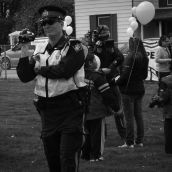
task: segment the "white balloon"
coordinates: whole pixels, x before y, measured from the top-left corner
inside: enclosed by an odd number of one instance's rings
[[[136,16],[136,8],[138,8],[134,6],[132,9],[132,14],[135,18]]]
[[[136,21],[132,21],[134,22],[131,22],[130,26],[133,30],[134,32],[138,27],[138,22]]]
[[[129,37],[133,37],[134,30],[133,32],[133,30],[130,26],[127,30],[127,34]]]
[[[64,23],[63,26],[63,30],[66,30],[67,25],[66,21],[62,22]]]
[[[67,25],[70,25],[72,21],[72,18],[70,16],[66,16],[65,19],[65,23],[66,21]]]
[[[141,2],[137,7],[136,10],[136,16],[139,21],[142,25],[148,24],[154,17],[155,15],[155,9],[154,5],[150,2],[146,1]]]
[[[130,24],[132,23],[130,22],[136,21],[136,18],[135,17],[131,17],[128,19],[129,23]]]
[[[73,28],[71,26],[67,26],[66,29],[66,31],[67,35],[71,35],[72,31],[73,33]]]

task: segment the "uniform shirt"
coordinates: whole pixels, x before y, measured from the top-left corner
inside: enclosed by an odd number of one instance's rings
[[[79,42],[75,40],[68,43],[64,36],[62,37],[57,44],[53,47],[52,48],[50,44],[46,45],[42,45],[42,47],[37,50],[38,49],[34,50],[41,55],[39,56],[48,56],[44,65],[42,65],[40,69],[37,74],[36,74],[34,70],[35,64],[35,60],[31,59],[28,58],[30,57],[21,58],[19,61],[17,68],[17,73],[19,77],[22,82],[28,82],[32,80],[36,77],[40,79],[41,84],[41,76],[42,78],[44,84],[45,81],[45,85],[41,85],[42,89],[46,91],[46,97],[49,96],[51,97],[48,92],[49,90],[50,92],[49,87],[53,85],[55,80],[61,82],[67,80],[72,80],[71,78],[74,78],[75,75],[82,67],[83,66],[85,57],[83,49]],[[54,58],[54,52],[60,50],[62,50],[66,47],[64,46],[68,46],[68,50],[67,50],[66,54],[63,55],[63,57],[53,61],[51,65],[49,65],[49,59]],[[68,90],[63,91],[63,87],[58,88],[62,90],[57,95],[62,94],[68,91],[72,90],[77,89],[77,83],[71,83],[76,81],[73,79],[70,83]],[[53,94],[52,96],[56,95],[56,94]],[[45,97],[45,95],[42,96]]]

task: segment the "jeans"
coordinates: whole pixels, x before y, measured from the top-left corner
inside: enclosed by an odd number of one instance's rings
[[[135,140],[135,142],[136,144],[143,143],[144,131],[144,124],[142,114],[142,101],[143,95],[126,95],[122,94],[122,98],[124,113],[126,120],[126,141],[127,145],[133,145]],[[136,122],[137,134],[136,138],[135,139],[134,132],[134,122]]]
[[[56,132],[56,133],[52,135],[47,137],[43,137],[42,139],[44,147],[45,154],[47,159],[50,172],[77,172],[79,167],[79,162],[80,152],[82,145],[83,141],[83,137],[82,133],[66,133]]]

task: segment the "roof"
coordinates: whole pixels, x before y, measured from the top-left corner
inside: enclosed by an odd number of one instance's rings
[[[156,9],[155,14],[155,15],[154,19],[157,20],[165,20],[172,19],[172,8],[163,8],[161,9]]]

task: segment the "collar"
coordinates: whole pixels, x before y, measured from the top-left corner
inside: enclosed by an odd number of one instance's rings
[[[64,46],[67,41],[67,39],[63,36],[62,36],[59,41],[55,44],[56,45],[52,47],[50,44],[51,43],[48,43],[45,50],[50,54],[53,54],[51,53],[55,50],[61,50]]]

